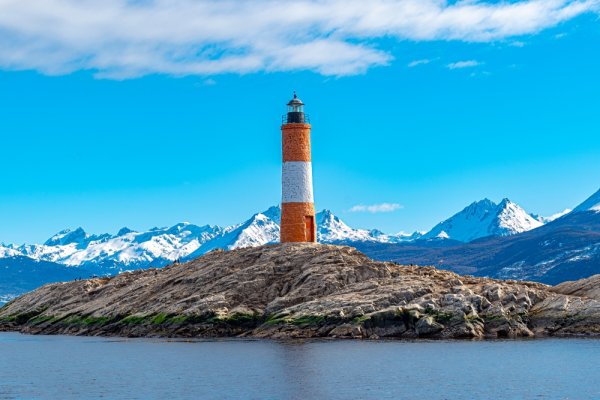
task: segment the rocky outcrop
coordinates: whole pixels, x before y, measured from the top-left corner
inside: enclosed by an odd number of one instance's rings
[[[600,301],[589,297],[575,295],[538,283],[496,280],[463,276],[429,267],[406,266],[371,260],[353,248],[314,244],[282,244],[224,252],[214,251],[193,261],[162,268],[123,273],[112,278],[99,278],[47,285],[13,300],[0,310],[0,330],[14,330],[29,333],[95,335],[192,337],[243,336],[281,338],[331,337],[350,338],[485,338],[557,335],[600,335]]]
[[[552,291],[563,294],[573,296],[583,297],[598,300],[600,300],[600,275],[594,275],[588,278],[575,281],[568,281],[560,284],[552,288]]]

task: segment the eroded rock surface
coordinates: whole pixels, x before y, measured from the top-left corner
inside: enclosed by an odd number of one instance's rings
[[[496,280],[463,276],[429,267],[404,266],[371,260],[353,248],[314,244],[282,244],[227,252],[215,251],[193,261],[164,268],[123,273],[117,276],[46,285],[9,303],[0,310],[0,330],[16,330],[29,333],[96,335],[192,337],[243,336],[281,338],[331,337],[358,338],[483,338],[559,335],[600,335],[600,302],[592,297],[566,294],[561,290],[537,283]]]
[[[600,275],[595,275],[588,278],[575,281],[570,281],[564,282],[552,288],[552,291],[563,294],[600,300]]]

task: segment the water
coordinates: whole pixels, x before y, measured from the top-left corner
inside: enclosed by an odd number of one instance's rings
[[[454,341],[401,342],[397,341],[315,341],[297,342],[220,340],[190,342],[161,340],[93,338],[58,336],[31,336],[0,332],[0,399],[25,398],[77,399],[85,398],[128,399],[441,399],[600,399],[600,340],[561,339],[480,342]]]

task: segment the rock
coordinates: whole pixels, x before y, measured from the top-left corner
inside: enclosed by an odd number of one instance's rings
[[[600,275],[595,275],[588,278],[575,281],[564,282],[550,289],[554,292],[573,296],[584,297],[597,300],[600,300]]]
[[[438,323],[430,316],[419,319],[415,326],[416,334],[420,337],[429,336],[439,332],[444,329],[444,325]]]
[[[600,276],[552,287],[530,282],[504,281],[460,275],[430,267],[406,266],[371,260],[354,248],[314,244],[279,244],[227,252],[213,251],[195,260],[157,270],[140,270],[115,276],[47,285],[13,300],[0,309],[0,331],[16,331],[35,334],[54,334],[173,337],[223,337],[227,336],[285,338],[338,337],[349,338],[467,338],[541,336],[600,335]]]
[[[359,338],[363,337],[361,328],[362,327],[348,324],[344,324],[335,328],[329,332],[329,336],[334,337],[342,337]]]

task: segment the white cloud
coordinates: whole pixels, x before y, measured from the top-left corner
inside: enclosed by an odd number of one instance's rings
[[[599,11],[600,0],[521,0],[505,2],[422,0],[298,0],[291,2],[271,0],[39,0],[34,3],[21,0],[0,0],[0,69],[33,69],[48,74],[63,74],[78,70],[92,70],[102,77],[122,79],[155,73],[175,75],[212,75],[226,73],[242,74],[263,71],[309,70],[325,75],[339,76],[361,73],[372,67],[390,64],[392,55],[379,48],[377,39],[387,37],[413,41],[450,40],[487,42],[536,33],[582,14]]]
[[[399,204],[395,203],[380,203],[382,204],[364,205],[355,205],[348,211],[353,212],[362,212],[377,213],[381,213],[392,212],[397,210],[403,208],[403,206]]]
[[[416,60],[409,63],[408,66],[408,67],[412,68],[417,66],[429,64],[432,61],[429,59],[419,59],[421,60]]]
[[[452,69],[450,70],[457,69],[470,68],[478,66],[482,64],[478,61],[474,60],[468,60],[464,61],[460,61],[448,64],[446,68]]]

